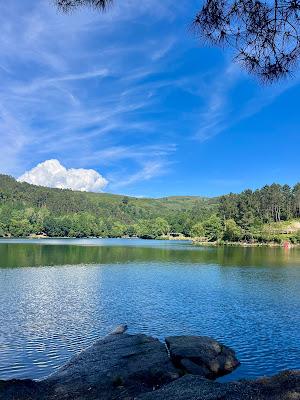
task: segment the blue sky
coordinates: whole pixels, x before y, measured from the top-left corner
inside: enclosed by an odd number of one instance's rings
[[[47,160],[57,160],[65,167],[64,171],[72,170],[72,179],[82,179],[86,169],[96,170],[103,178],[103,191],[141,196],[192,195],[214,195],[251,188],[274,182],[293,184],[299,180],[300,116],[299,109],[300,83],[297,71],[293,78],[271,86],[261,86],[256,78],[250,77],[235,64],[229,51],[205,47],[195,39],[189,30],[192,17],[202,5],[201,1],[115,0],[115,5],[105,14],[83,9],[70,15],[59,14],[49,0],[12,0],[0,4],[0,133],[1,137],[0,172],[18,177]],[[47,184],[47,173],[39,176]]]

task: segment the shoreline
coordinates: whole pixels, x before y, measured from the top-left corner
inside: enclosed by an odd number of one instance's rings
[[[251,243],[247,242],[239,242],[217,241],[207,242],[209,241],[202,241],[195,238],[181,236],[177,237],[167,236],[163,236],[156,238],[151,239],[147,238],[137,237],[130,237],[126,236],[122,237],[103,237],[87,236],[83,237],[61,236],[32,235],[24,237],[15,236],[11,236],[1,237],[0,239],[9,240],[13,240],[17,239],[28,240],[36,239],[41,240],[56,239],[54,240],[63,239],[114,239],[143,240],[147,241],[151,240],[164,241],[182,241],[191,242],[194,246],[203,247],[240,247],[251,248],[260,247],[279,248],[283,248],[287,250],[294,248],[300,248],[300,243],[295,244],[288,241],[281,243],[269,242],[261,243],[255,242]]]
[[[211,242],[199,241],[191,238],[193,245],[197,246],[208,247],[245,247],[252,248],[259,247],[280,248],[287,250],[294,248],[299,248],[300,244],[293,244],[289,242],[286,243],[288,244],[283,243],[279,243],[269,242],[263,243],[233,242]]]

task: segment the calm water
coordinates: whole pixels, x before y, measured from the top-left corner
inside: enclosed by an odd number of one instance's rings
[[[0,240],[0,379],[17,378],[41,378],[52,372],[72,355],[107,333],[116,325],[123,322],[128,323],[131,332],[143,332],[162,338],[167,335],[180,334],[210,335],[235,349],[242,364],[238,370],[225,379],[231,379],[269,375],[286,368],[300,368],[300,250],[256,248],[197,248],[186,242],[87,239],[81,240]]]

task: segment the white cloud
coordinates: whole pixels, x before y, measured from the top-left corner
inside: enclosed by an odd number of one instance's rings
[[[100,192],[108,183],[108,181],[96,171],[91,169],[75,169],[73,168],[67,169],[57,160],[53,159],[51,160],[47,160],[39,164],[35,167],[28,171],[18,178],[18,181],[25,182],[36,185],[56,188],[69,189],[81,191]]]

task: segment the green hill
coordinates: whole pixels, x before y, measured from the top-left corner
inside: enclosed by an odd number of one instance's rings
[[[40,234],[45,233],[51,236],[88,236],[92,235],[101,236],[119,236],[120,232],[124,234],[135,234],[133,226],[142,222],[150,224],[159,217],[168,223],[170,231],[188,234],[193,223],[202,220],[216,211],[217,202],[213,199],[189,196],[175,196],[156,199],[150,198],[140,198],[104,193],[93,193],[81,192],[63,189],[48,188],[19,182],[7,175],[0,175],[0,234],[4,235],[23,236],[31,233]],[[83,229],[86,224],[93,226],[93,229]],[[35,220],[40,220],[38,224]],[[62,229],[57,228],[62,225]]]
[[[145,238],[154,238],[169,235],[193,236],[209,242],[241,242],[260,243],[273,242],[280,243],[286,239],[294,243],[300,242],[300,183],[293,186],[274,184],[253,191],[248,189],[239,194],[230,194],[213,198],[206,198],[194,196],[173,196],[161,198],[140,198],[104,193],[91,193],[37,186],[19,182],[10,176],[0,175],[0,236],[11,236],[46,235],[52,237],[73,237],[96,236],[108,237],[137,236]]]

